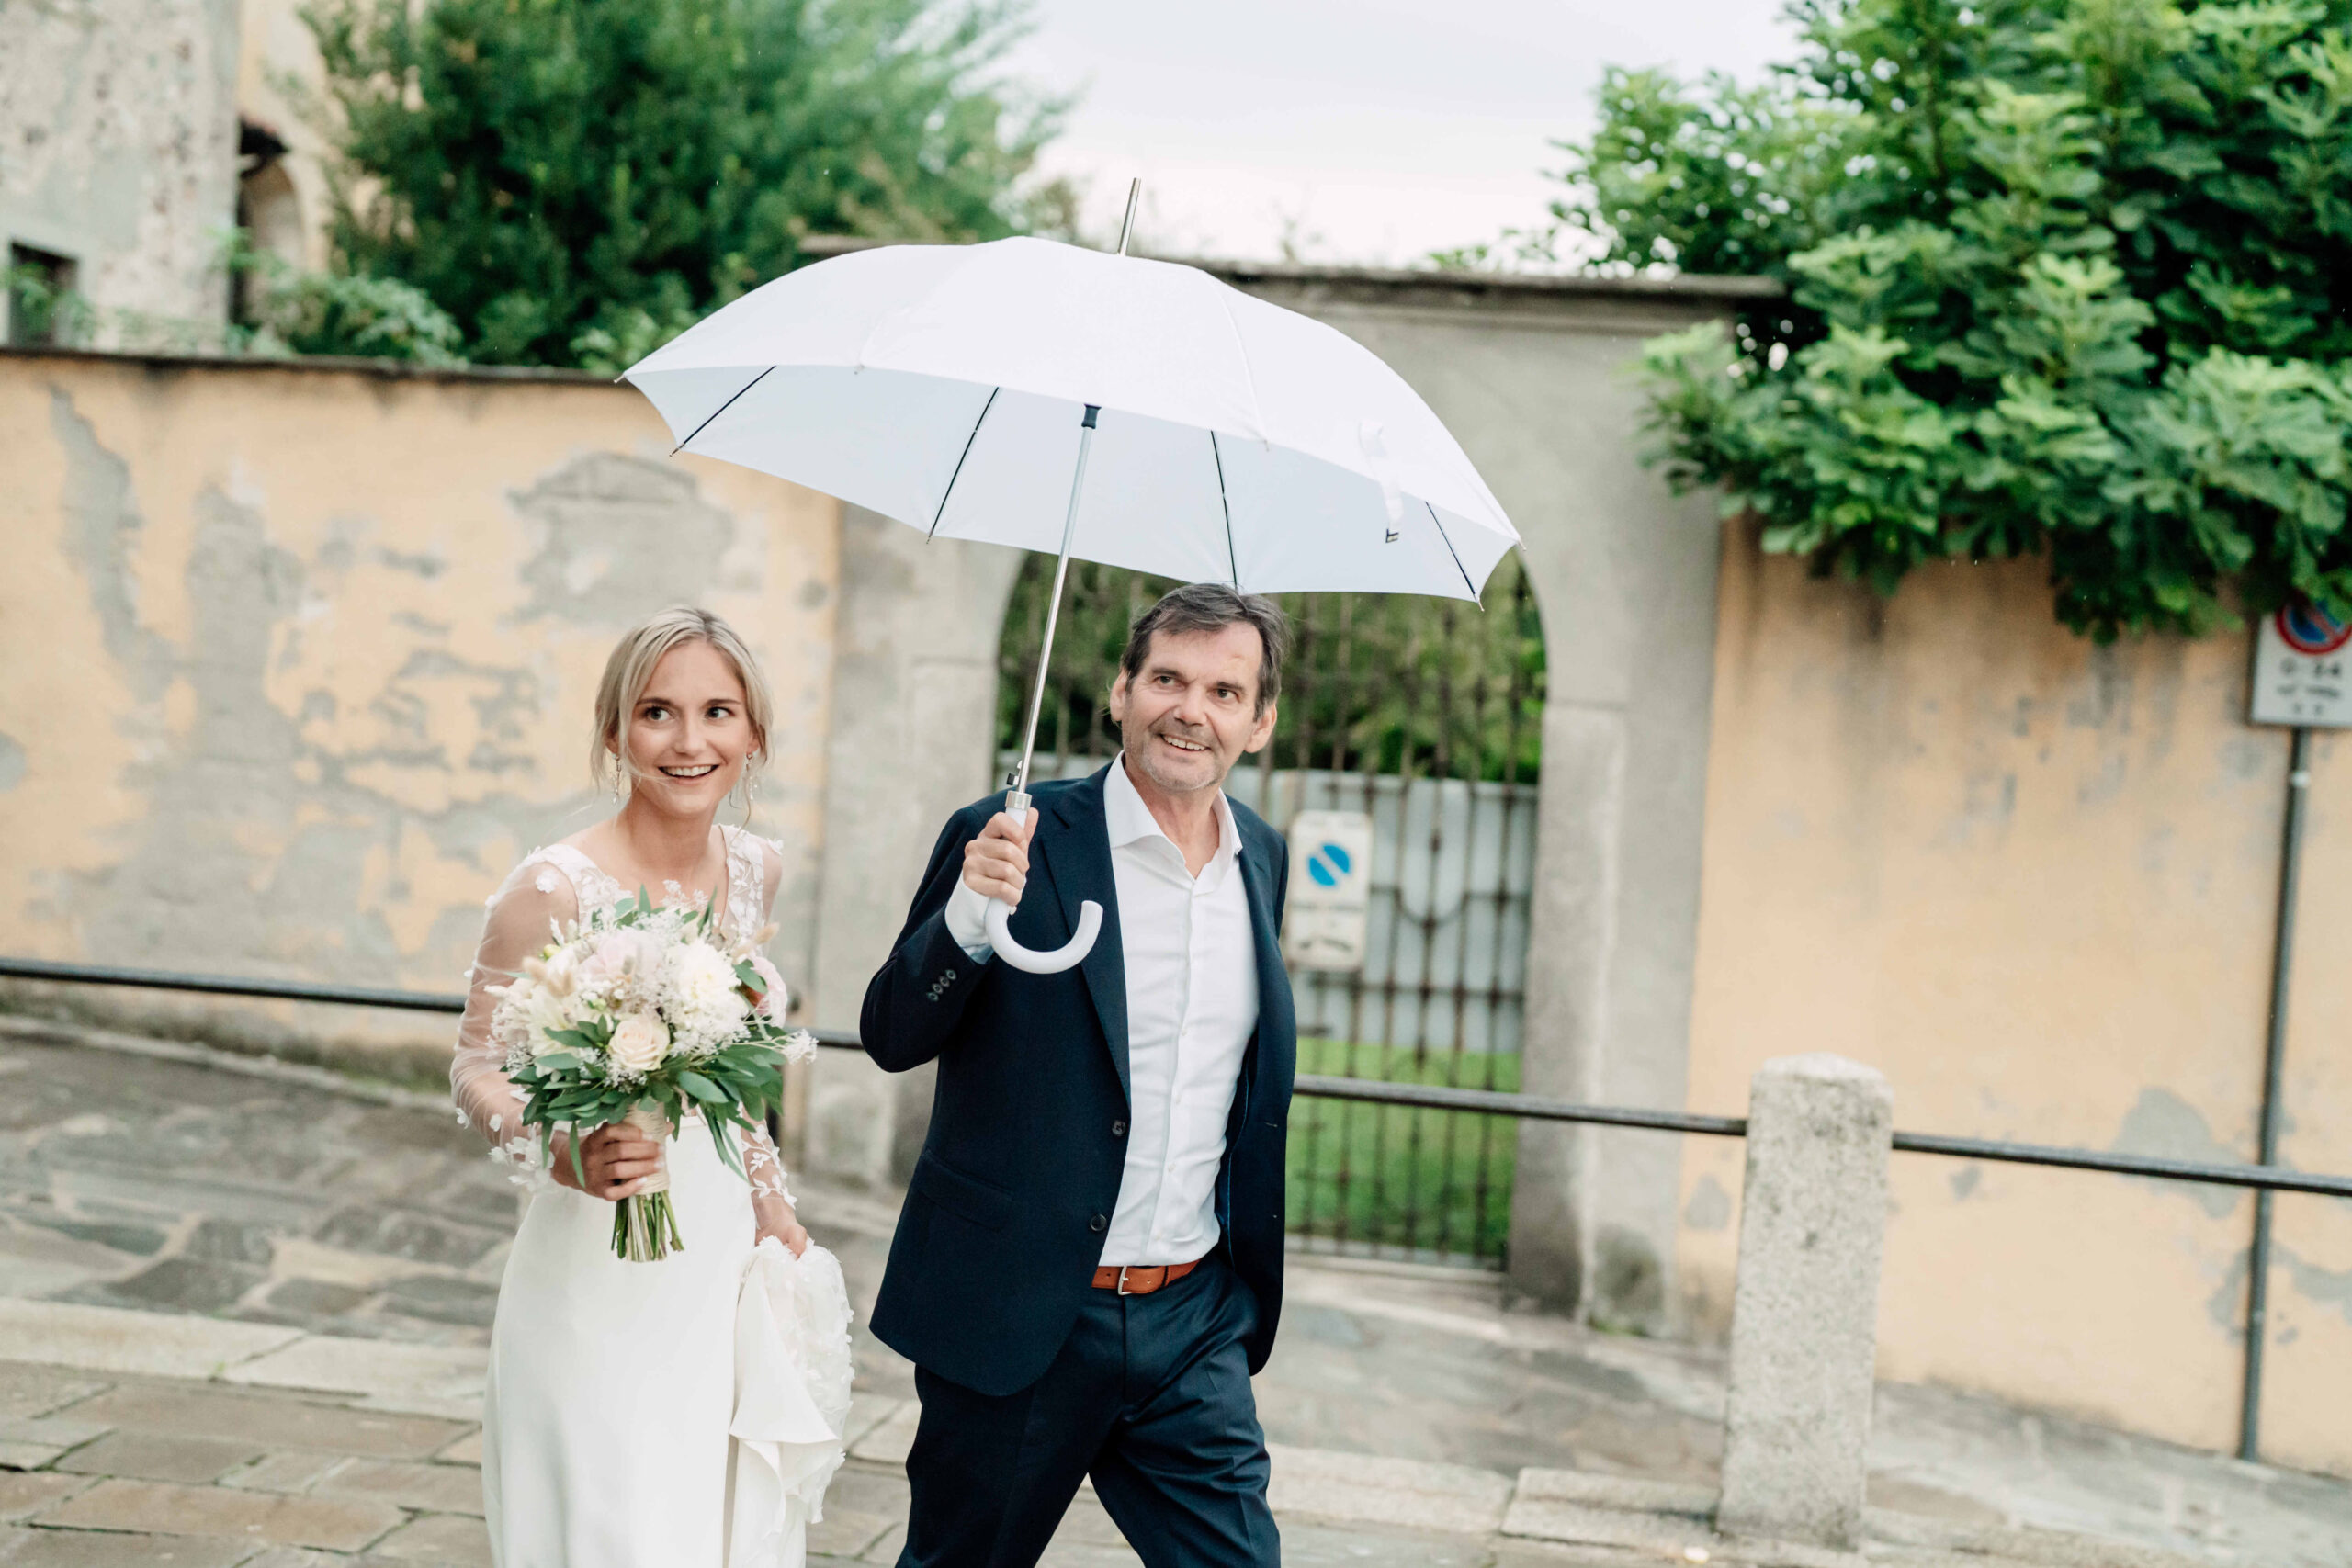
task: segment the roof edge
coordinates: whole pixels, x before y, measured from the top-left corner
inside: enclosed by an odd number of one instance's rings
[[[1616,276],[1587,274],[1523,274],[1431,268],[1420,269],[1378,268],[1298,263],[1258,263],[1199,257],[1188,263],[1231,283],[1270,282],[1449,292],[1510,298],[1581,298],[1623,299],[1670,299],[1732,302],[1771,300],[1785,297],[1786,288],[1779,280],[1761,276],[1687,275]]]
[[[556,367],[461,365],[434,366],[372,356],[209,355],[141,350],[103,350],[0,344],[0,363],[44,359],[98,364],[134,364],[158,370],[231,370],[234,371],[356,374],[381,379],[439,382],[492,382],[586,386],[611,385],[611,378],[583,371]]]
[[[1273,282],[1381,287],[1506,296],[1725,301],[1767,300],[1786,297],[1786,287],[1778,279],[1750,276],[1547,274],[1491,272],[1435,268],[1385,268],[1328,264],[1250,261],[1140,253],[1155,259],[1192,265],[1230,282]],[[895,243],[867,236],[810,235],[799,242],[803,253],[820,260]]]

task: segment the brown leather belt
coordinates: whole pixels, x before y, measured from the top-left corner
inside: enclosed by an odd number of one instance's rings
[[[1139,1295],[1152,1293],[1185,1277],[1198,1268],[1201,1260],[1196,1260],[1170,1266],[1102,1266],[1095,1270],[1092,1280],[1093,1288],[1116,1290],[1120,1295]]]

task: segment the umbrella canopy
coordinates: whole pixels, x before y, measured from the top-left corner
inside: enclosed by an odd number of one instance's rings
[[[652,400],[683,449],[778,475],[944,537],[1011,545],[1258,592],[1319,591],[1408,592],[1472,598],[1518,536],[1464,454],[1428,406],[1380,358],[1336,330],[1238,291],[1193,267],[1019,237],[975,246],[891,246],[839,256],[783,276],[722,309],[631,368],[626,377]],[[1074,517],[1065,514],[1088,407],[1101,410]]]

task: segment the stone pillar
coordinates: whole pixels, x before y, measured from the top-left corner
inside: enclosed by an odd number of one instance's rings
[[[1874,1369],[1876,1316],[1887,1212],[1893,1095],[1877,1070],[1828,1054],[1768,1060],[1752,1080],[1731,1348],[1719,1529],[1727,1533],[1858,1551],[1861,1534]]]
[[[1623,800],[1626,741],[1623,716],[1609,708],[1556,702],[1544,714],[1544,782],[1538,806],[1539,866],[1533,885],[1521,1089],[1531,1095],[1580,1102],[1600,1099],[1601,1043],[1606,1035],[1608,979],[1619,908],[1618,843]],[[1549,1308],[1575,1314],[1588,1303],[1594,1248],[1590,1196],[1596,1144],[1594,1128],[1524,1119],[1519,1122],[1509,1248],[1510,1288]]]

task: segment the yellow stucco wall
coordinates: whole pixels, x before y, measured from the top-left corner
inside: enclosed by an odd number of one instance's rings
[[[778,687],[779,720],[755,825],[786,846],[778,959],[804,971],[818,857],[840,530],[838,503],[735,467],[669,457],[667,434],[639,394],[603,383],[0,355],[0,463],[9,551],[0,584],[0,949],[16,954],[451,990],[469,959],[484,897],[522,852],[586,825],[610,803],[590,795],[585,770],[593,686],[616,633],[648,611],[690,600],[725,614],[747,634]],[[444,1021],[353,1018],[320,1027],[398,1042],[447,1032]],[[215,1005],[212,1015],[260,1022],[266,1010]]]
[[[1735,530],[1724,560],[1690,1072],[1692,1109],[1740,1114],[1750,1074],[1766,1057],[1825,1049],[1875,1065],[1893,1080],[1898,1128],[2216,1159],[2250,1159],[2256,1145],[2288,736],[2245,725],[2246,635],[2094,646],[2055,626],[2039,563],[1926,570],[1888,603],[1760,554]],[[1984,1391],[2212,1449],[2235,1443],[2251,1198],[2174,1184],[1898,1155],[1881,1312],[1881,1376]],[[2352,1472],[2352,1218],[2344,1203],[2282,1201],[2266,1450],[2278,1462]],[[2339,744],[2316,747],[2314,811],[2289,1086],[2290,1160],[2308,1168],[2352,1171],[2352,1063],[2338,1025],[2352,1000],[2339,951],[2352,932],[2352,771]],[[1728,1319],[1742,1152],[1735,1140],[1687,1140],[1678,1263],[1686,1314],[1702,1332]]]

